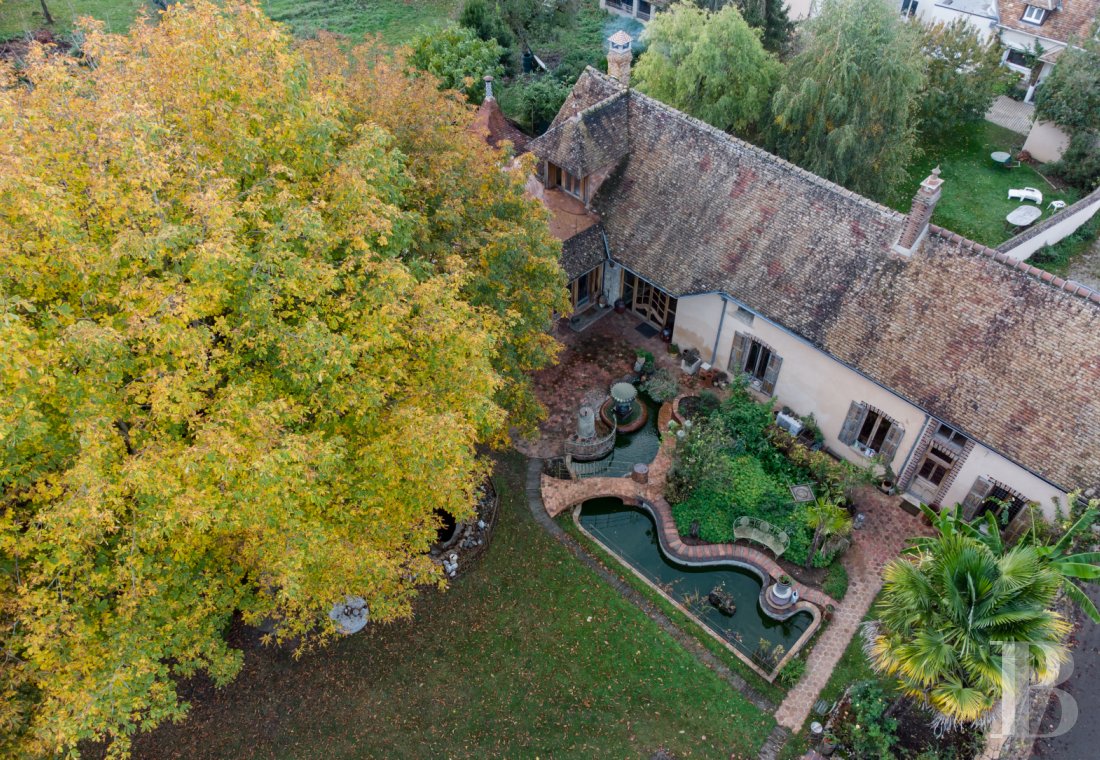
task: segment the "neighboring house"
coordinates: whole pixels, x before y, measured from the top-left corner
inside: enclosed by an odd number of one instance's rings
[[[1100,13],[1100,0],[998,0],[1000,37],[1006,48],[1004,63],[1027,79],[1028,88],[1024,101],[1032,103],[1035,90],[1051,72],[1061,52],[1072,41],[1082,39],[1091,34]],[[1034,60],[1034,53],[1038,53],[1038,61]]]
[[[941,22],[948,24],[960,18],[966,21],[981,33],[983,39],[988,39],[994,35],[998,20],[996,0],[901,0],[901,11],[903,15],[916,16],[924,23],[929,25]]]
[[[665,9],[670,4],[671,0],[600,0],[600,7],[604,9],[617,14],[631,17],[643,22],[650,20],[655,12]],[[807,18],[810,14],[813,0],[787,0],[787,8],[789,20],[795,21]]]
[[[625,307],[684,347],[696,347],[710,365],[747,378],[754,389],[801,414],[814,413],[832,451],[854,462],[878,460],[890,464],[908,498],[941,505],[962,502],[968,516],[1001,508],[1007,521],[1033,500],[1053,514],[1053,499],[1100,481],[1100,294],[1042,271],[928,223],[941,192],[951,192],[951,177],[930,176],[923,182],[908,216],[875,203],[647,97],[590,68],[582,74],[549,130],[527,146],[541,162],[532,186],[545,198],[568,198],[573,204],[558,223],[575,309],[584,313],[586,303],[622,301]],[[621,57],[609,64],[625,80]],[[571,237],[562,226],[583,224]]]

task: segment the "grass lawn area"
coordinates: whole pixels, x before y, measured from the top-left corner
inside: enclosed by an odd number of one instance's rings
[[[378,33],[391,43],[403,43],[424,32],[447,25],[459,12],[462,0],[263,0],[263,6],[273,19],[287,23],[296,35],[307,36],[323,29],[355,37]],[[127,29],[141,8],[153,8],[146,0],[45,0],[55,20],[54,32],[65,35],[71,30],[74,19],[86,15],[106,21],[109,30],[122,32]],[[1,0],[0,5],[0,40],[20,36],[26,31],[45,26],[39,0]]]
[[[754,757],[775,723],[771,715],[760,712],[570,554],[531,519],[523,489],[526,462],[516,454],[503,456],[495,479],[502,498],[502,512],[490,552],[446,593],[425,593],[412,621],[375,627],[296,661],[284,652],[248,647],[244,671],[236,681],[218,692],[200,683],[190,719],[137,739],[134,757],[181,758],[521,757],[528,758],[648,757],[661,746],[684,758]]]
[[[996,151],[1006,151],[1015,155],[1022,146],[1024,137],[989,122],[983,121],[961,128],[948,139],[932,145],[923,145],[924,155],[910,167],[908,183],[890,203],[894,208],[905,213],[909,211],[912,198],[920,183],[937,164],[941,167],[944,184],[943,193],[933,216],[934,223],[985,245],[996,246],[1014,235],[1005,222],[1006,215],[1020,205],[1019,201],[1006,199],[1009,188],[1033,187],[1042,191],[1044,198],[1042,206],[1045,212],[1050,201],[1060,199],[1071,205],[1081,195],[1072,188],[1056,191],[1033,169],[1025,164],[1011,169],[1004,169],[991,161],[990,154]]]

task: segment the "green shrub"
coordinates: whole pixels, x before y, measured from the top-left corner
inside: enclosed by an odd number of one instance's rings
[[[833,730],[846,749],[849,756],[859,758],[884,758],[893,757],[893,747],[897,740],[896,732],[897,720],[885,716],[889,703],[879,684],[874,681],[868,681],[854,687],[850,693],[850,715],[848,720]]]
[[[1070,261],[1074,256],[1088,248],[1093,241],[1100,235],[1100,215],[1096,215],[1074,232],[1055,244],[1045,246],[1037,251],[1030,257],[1029,262],[1039,267],[1056,274],[1063,274]]]
[[[848,573],[842,564],[836,562],[829,569],[827,573],[822,587],[824,592],[837,601],[843,600],[848,588],[849,582]]]
[[[481,39],[485,41],[495,41],[502,49],[500,62],[507,67],[511,67],[512,49],[515,43],[515,38],[511,30],[504,21],[495,2],[488,0],[467,0],[459,17],[460,26],[470,29]]]
[[[777,675],[777,680],[780,686],[784,688],[789,689],[796,685],[803,676],[807,665],[806,661],[803,657],[799,656],[790,660]]]
[[[676,397],[680,391],[678,380],[669,370],[663,368],[656,370],[652,376],[642,384],[642,389],[656,402],[663,403]]]
[[[543,132],[551,123],[570,92],[570,88],[549,75],[525,74],[514,79],[505,87],[501,89],[500,104],[502,111],[526,131],[535,134]]]
[[[496,42],[481,40],[471,29],[455,27],[424,35],[414,42],[412,52],[408,60],[411,67],[430,73],[439,79],[441,88],[462,91],[473,103],[481,100],[484,94],[483,76],[487,75],[500,76],[503,70],[499,63],[502,50]]]

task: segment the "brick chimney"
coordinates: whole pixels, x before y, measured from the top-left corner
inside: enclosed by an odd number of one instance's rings
[[[919,189],[913,199],[911,209],[900,237],[894,247],[894,251],[908,255],[913,253],[918,247],[927,231],[935,207],[941,195],[943,181],[940,177],[941,169],[937,166],[921,184]]]
[[[622,83],[625,87],[629,88],[632,58],[632,46],[633,38],[623,30],[619,30],[609,38],[609,49],[607,58],[609,75]]]

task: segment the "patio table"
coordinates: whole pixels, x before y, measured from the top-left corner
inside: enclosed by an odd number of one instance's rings
[[[1005,166],[1011,157],[1008,152],[998,151],[991,153],[991,159],[996,163],[1002,166]]]
[[[1032,206],[1020,206],[1009,213],[1006,217],[1006,221],[1010,224],[1017,227],[1025,227],[1030,225],[1041,217],[1043,212],[1040,207]]]

